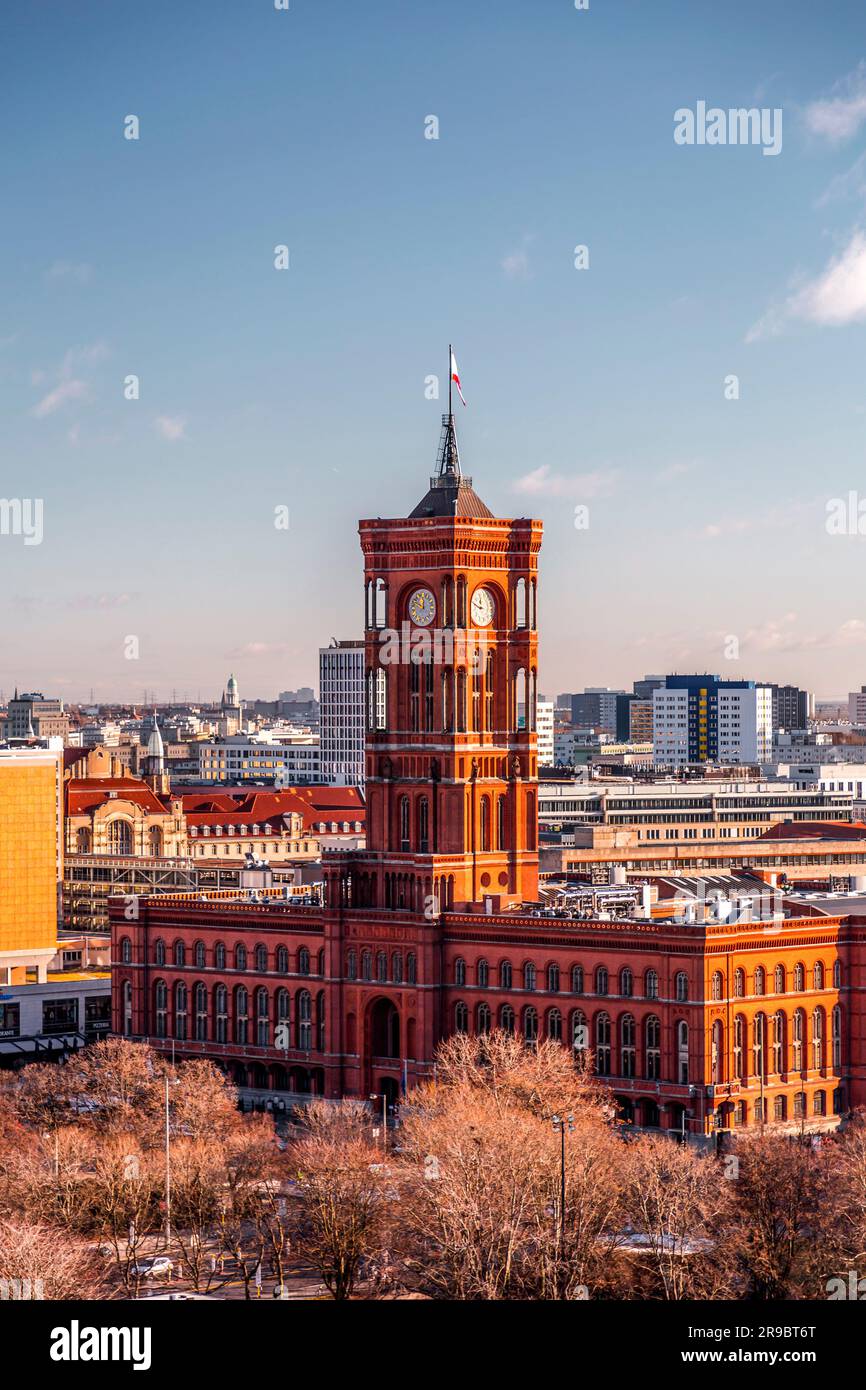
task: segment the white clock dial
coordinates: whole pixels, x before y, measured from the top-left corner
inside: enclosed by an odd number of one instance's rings
[[[494,614],[494,603],[489,591],[483,588],[477,588],[472,596],[470,609],[472,621],[476,626],[483,627],[489,626],[493,620]]]
[[[433,622],[436,612],[436,602],[433,594],[428,588],[419,588],[413,592],[409,600],[408,611],[411,621],[418,626],[424,627],[428,626]]]

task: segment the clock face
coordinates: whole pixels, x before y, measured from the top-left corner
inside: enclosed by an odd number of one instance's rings
[[[493,621],[494,613],[494,603],[489,591],[484,588],[477,588],[472,596],[470,608],[472,622],[479,627],[487,627]]]
[[[424,627],[428,626],[433,622],[436,612],[436,602],[433,593],[428,589],[423,587],[414,591],[409,600],[408,611],[411,621],[418,626]]]

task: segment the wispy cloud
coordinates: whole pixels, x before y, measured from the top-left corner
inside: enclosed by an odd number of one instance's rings
[[[820,196],[815,201],[815,208],[822,208],[834,202],[860,200],[866,195],[866,153],[862,153],[848,169],[834,177]]]
[[[528,233],[523,236],[520,246],[506,253],[500,261],[500,267],[507,279],[515,280],[532,278],[528,249],[533,239],[533,235]]]
[[[88,263],[75,263],[59,260],[53,263],[45,272],[44,279],[49,282],[65,281],[80,284],[88,283],[92,277],[93,269]]]
[[[833,144],[842,143],[855,135],[866,118],[866,64],[862,60],[856,69],[834,85],[830,96],[815,101],[806,106],[805,119],[807,127],[812,134],[826,139]]]
[[[656,480],[661,483],[670,483],[675,481],[679,478],[692,473],[695,469],[695,464],[687,462],[675,462],[659,470],[656,474]]]
[[[31,372],[32,385],[40,385],[54,377],[56,384],[43,396],[33,408],[32,413],[36,418],[46,418],[71,401],[85,399],[89,393],[89,385],[81,373],[81,369],[92,366],[106,357],[108,350],[104,342],[98,341],[93,344],[70,348],[65,354],[59,369],[49,373],[39,368]]]
[[[841,326],[866,319],[866,235],[859,229],[852,234],[847,245],[840,254],[831,260],[821,274],[801,287],[781,304],[773,307],[747,332],[746,341],[752,342],[778,335],[793,319],[824,326]]]
[[[33,409],[33,413],[36,418],[44,418],[54,413],[69,401],[81,399],[87,395],[87,383],[79,379],[72,378],[64,381],[47,393],[37,404]]]
[[[522,495],[558,497],[580,501],[607,496],[614,490],[618,475],[617,470],[597,471],[580,474],[567,475],[552,472],[550,465],[543,465],[517,479],[511,487],[514,492]]]
[[[835,627],[822,632],[805,631],[796,612],[788,612],[778,619],[769,619],[759,626],[746,631],[741,637],[741,651],[750,651],[773,654],[798,652],[805,649],[820,650],[855,648],[866,645],[866,622],[856,618],[847,619]]]
[[[180,417],[158,416],[154,422],[154,427],[163,439],[172,442],[185,438],[186,422]]]
[[[748,534],[756,531],[763,532],[787,529],[806,518],[819,518],[822,526],[825,514],[826,502],[820,499],[800,501],[790,501],[759,512],[736,513],[705,524],[701,534],[707,539]]]
[[[292,649],[285,643],[249,642],[233,650],[226,654],[228,659],[235,659],[241,657],[267,657],[275,655],[287,655]]]
[[[127,606],[133,596],[128,593],[110,593],[104,592],[97,594],[85,594],[71,598],[65,603],[68,609],[78,611],[87,611],[92,610],[107,611]]]

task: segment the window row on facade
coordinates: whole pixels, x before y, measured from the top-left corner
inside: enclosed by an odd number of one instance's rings
[[[316,975],[325,976],[325,954],[322,948],[314,956],[306,946],[299,947],[293,956],[288,946],[280,944],[273,953],[273,966],[268,948],[261,942],[250,948],[245,943],[236,943],[231,952],[223,942],[215,942],[209,955],[206,943],[200,940],[195,942],[190,950],[184,940],[176,940],[169,951],[164,940],[158,937],[153,944],[152,963],[161,968],[170,963],[177,968],[207,969],[244,971],[251,969],[260,974],[268,973],[271,969],[279,974]],[[124,936],[118,944],[121,964],[131,964],[133,960],[132,941]]]
[[[291,1049],[324,1051],[326,1007],[324,990],[314,995],[307,989],[298,990],[292,999],[289,989],[281,988],[272,993],[263,986],[251,991],[241,984],[231,989],[222,983],[211,987],[200,981],[190,986],[179,980],[172,986],[160,978],[152,987],[153,1035],[158,1038]],[[132,1033],[132,983],[125,980],[121,993],[123,1033]]]
[[[734,970],[732,982],[732,998],[743,998],[749,993],[755,997],[762,997],[768,993],[783,994],[787,992],[789,983],[793,993],[803,993],[807,987],[817,991],[827,988],[832,977],[832,988],[838,989],[842,987],[842,963],[836,958],[830,975],[822,961],[816,961],[808,972],[803,963],[797,962],[789,975],[784,964],[778,963],[770,973],[761,965],[755,967],[749,992],[746,972],[741,966]],[[717,1001],[727,997],[723,971],[714,971],[711,978],[711,999]]]
[[[624,967],[618,972],[610,972],[606,966],[599,966],[587,976],[583,966],[577,963],[564,970],[555,961],[540,969],[535,962],[527,961],[516,968],[511,960],[501,960],[492,967],[488,960],[479,958],[474,967],[474,978],[470,981],[470,972],[465,960],[458,957],[453,963],[452,980],[455,987],[462,988],[472,984],[479,988],[522,989],[528,991],[542,990],[548,993],[570,992],[575,995],[593,994],[604,997],[613,995],[625,998],[636,997],[634,973],[630,967]],[[639,981],[644,999],[660,998],[658,971],[649,968]],[[689,1002],[689,984],[687,972],[675,972],[673,983],[673,997],[679,1002]]]

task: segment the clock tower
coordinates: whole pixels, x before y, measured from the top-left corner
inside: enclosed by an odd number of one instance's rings
[[[367,849],[340,859],[341,901],[345,907],[413,912],[435,920],[441,912],[498,910],[537,898],[537,564],[542,528],[539,520],[495,518],[461,470],[452,414],[443,416],[437,471],[425,496],[406,519],[365,519],[359,526],[365,569]]]

